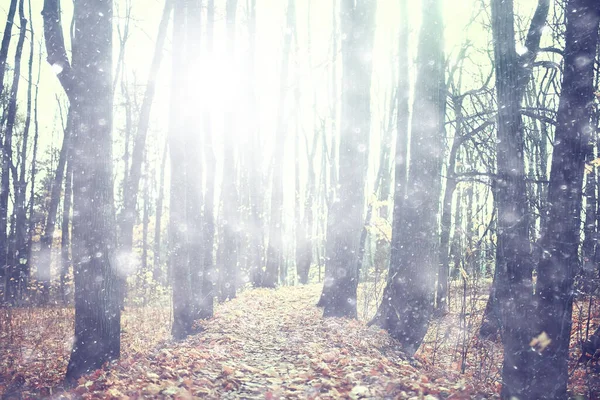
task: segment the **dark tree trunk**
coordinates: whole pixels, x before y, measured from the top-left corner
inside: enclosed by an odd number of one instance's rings
[[[569,346],[572,321],[573,289],[574,279],[580,265],[578,256],[583,176],[587,144],[592,139],[590,126],[591,114],[590,106],[594,98],[594,62],[597,52],[600,17],[600,4],[595,0],[569,0],[566,11],[567,19],[562,89],[559,105],[548,193],[548,218],[545,232],[542,233],[541,246],[550,255],[539,260],[536,290],[538,309],[537,315],[539,319],[536,333],[545,332],[549,341],[536,357],[533,398],[558,399],[567,399]]]
[[[15,57],[13,76],[13,80],[10,91],[4,138],[2,158],[2,170],[0,200],[0,265],[7,266],[8,270],[6,277],[6,300],[13,304],[21,303],[23,291],[23,281],[22,272],[24,268],[19,261],[18,252],[25,245],[26,223],[22,199],[25,191],[24,184],[14,172],[13,181],[15,188],[15,208],[13,212],[17,218],[13,218],[15,225],[15,231],[10,239],[7,234],[8,210],[10,187],[9,189],[10,176],[13,172],[15,163],[13,159],[12,148],[12,140],[14,132],[17,114],[17,99],[20,81],[22,54],[27,28],[27,20],[24,13],[24,0],[19,0],[19,7],[20,28]],[[27,133],[25,131],[24,140],[26,142]],[[21,163],[25,164],[26,160],[22,158]]]
[[[279,85],[280,85],[277,120],[277,128],[274,153],[272,163],[271,213],[267,254],[266,267],[261,286],[271,288],[277,286],[279,272],[284,263],[283,248],[283,166],[285,138],[287,129],[286,118],[284,112],[285,108],[291,43],[292,37],[295,33],[295,0],[289,0],[287,8],[287,21],[286,25]]]
[[[363,55],[372,53],[376,2],[371,0],[359,0],[353,6],[352,2],[343,2],[341,11],[342,31],[348,38],[342,42],[342,59],[343,71],[342,80],[341,127],[339,157],[338,201],[331,204],[328,226],[327,239],[332,257],[327,260],[330,278],[324,282],[325,287],[330,286],[324,305],[324,317],[343,317],[356,318],[356,300],[358,280],[358,258],[361,229],[363,225],[364,193],[368,163],[368,149],[370,134],[370,97],[372,62]]]
[[[503,311],[498,308],[501,304],[515,308],[514,312],[524,313],[531,294],[532,257],[529,239],[529,222],[526,183],[525,184],[524,143],[521,116],[519,111],[525,90],[531,78],[532,65],[536,59],[543,27],[546,21],[549,7],[549,0],[539,0],[538,4],[530,25],[525,44],[528,51],[521,56],[517,55],[515,48],[513,0],[493,0],[492,5],[492,26],[496,72],[496,85],[498,94],[497,171],[497,178],[494,189],[495,194],[494,198],[498,213],[498,241],[496,259],[496,271],[490,296],[483,319],[482,332],[489,336],[494,336],[502,327]],[[518,331],[513,334],[502,336],[518,347],[517,341],[526,340],[527,333]],[[516,371],[510,357],[505,357],[505,372],[510,375],[510,370]],[[519,317],[515,314],[512,318],[524,318],[524,314]],[[511,284],[524,286],[511,288]],[[528,378],[523,375],[523,385]],[[511,395],[521,396],[516,392]]]
[[[548,0],[540,0],[525,44],[529,52],[518,58],[515,48],[514,13],[512,0],[492,0],[492,29],[496,74],[496,84],[498,100],[497,155],[497,175],[495,185],[495,198],[498,214],[498,233],[496,257],[496,276],[494,292],[499,311],[491,309],[492,315],[483,316],[487,319],[497,315],[501,316],[502,338],[504,347],[503,382],[502,397],[528,398],[531,380],[531,354],[529,347],[532,332],[530,327],[532,292],[532,257],[529,239],[529,223],[524,157],[523,127],[519,110],[525,88],[530,78],[530,64],[535,57],[539,44],[539,37],[548,12]]]
[[[34,133],[31,166],[30,189],[29,195],[28,218],[27,256],[28,262],[28,267],[27,276],[30,276],[30,271],[32,256],[32,249],[33,237],[36,225],[34,217],[35,182],[35,178],[37,171],[37,155],[38,147],[39,129],[38,108],[39,86],[41,72],[41,68],[38,68],[38,73],[35,86],[34,107]],[[38,65],[41,65],[41,56],[42,52],[39,51]],[[31,18],[31,9],[30,11],[30,20]]]
[[[10,4],[8,8],[7,19],[3,33],[2,41],[0,45],[0,95],[4,90],[4,80],[11,37],[13,24],[14,24],[14,17],[16,12],[17,6],[17,0],[11,0]]]
[[[395,205],[394,220],[392,228],[392,242],[388,282],[385,288],[377,322],[401,343],[402,348],[409,354],[414,354],[420,345],[426,333],[433,305],[435,273],[437,269],[437,213],[439,206],[440,179],[445,107],[446,101],[443,44],[443,25],[440,1],[430,0],[422,3],[423,20],[428,22],[421,27],[418,51],[417,74],[413,112],[410,154],[410,171],[405,193],[401,185],[397,185],[394,197]],[[400,201],[402,210],[396,210],[396,201]],[[396,168],[401,168],[405,165],[401,163]],[[423,125],[422,120],[431,122]]]
[[[112,95],[111,86],[112,56],[112,1],[100,0],[90,3],[76,1],[74,5],[75,33],[75,46],[73,50],[73,69],[66,56],[57,0],[45,0],[43,13],[46,47],[50,64],[59,66],[62,70],[57,74],[70,100],[73,140],[73,248],[75,287],[75,341],[67,369],[66,378],[71,381],[111,360],[120,357],[120,310],[118,304],[117,275],[119,268],[115,260],[116,230],[114,206],[112,166]]]
[[[31,125],[32,113],[33,62],[35,45],[33,40],[34,36],[34,30],[30,23],[29,30],[31,33],[27,86],[26,114],[22,138],[20,161],[20,170],[17,184],[15,184],[15,204],[14,208],[15,230],[15,247],[12,255],[13,265],[17,267],[19,279],[19,297],[22,302],[27,299],[27,293],[30,274],[31,259],[28,249],[28,233],[29,225],[27,211],[27,152],[29,148],[29,133]],[[20,17],[22,24],[21,29],[25,31],[27,26],[25,18],[23,6],[21,4],[19,8]],[[29,7],[29,20],[32,19],[31,7]]]

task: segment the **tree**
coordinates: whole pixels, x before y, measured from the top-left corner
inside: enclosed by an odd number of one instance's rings
[[[2,152],[2,162],[0,200],[0,243],[5,245],[0,250],[0,265],[7,265],[8,270],[6,282],[6,294],[7,300],[14,304],[20,301],[22,297],[26,259],[22,264],[17,251],[22,250],[26,242],[26,216],[24,208],[25,190],[22,186],[18,174],[14,172],[13,179],[15,186],[15,212],[18,217],[15,226],[15,233],[9,238],[7,232],[8,210],[10,187],[10,177],[14,171],[13,148],[13,137],[17,120],[17,101],[20,79],[23,48],[27,30],[27,22],[24,11],[24,0],[19,0],[19,11],[20,27],[15,56],[13,79],[10,92]],[[27,132],[24,132],[24,141],[26,142]],[[22,170],[21,178],[24,178],[24,168]],[[20,161],[25,164],[25,158]]]
[[[133,233],[137,212],[136,208],[139,190],[140,179],[142,175],[142,166],[150,122],[151,111],[156,87],[157,77],[163,57],[163,50],[173,5],[173,0],[166,0],[159,25],[154,51],[151,62],[149,74],[140,110],[136,133],[131,154],[131,166],[126,165],[127,172],[125,176],[123,199],[123,208],[120,226],[120,243],[121,251],[128,253],[132,251]]]
[[[45,0],[43,12],[45,37],[48,61],[53,67],[69,99],[72,116],[73,152],[73,250],[75,285],[75,340],[66,373],[67,380],[75,380],[88,371],[98,368],[106,362],[119,357],[120,351],[120,309],[118,303],[117,278],[118,266],[115,261],[115,220],[111,148],[112,114],[112,0],[89,2],[78,0],[74,2],[74,19],[76,28],[74,32],[73,65],[69,63],[64,43],[57,0]]]
[[[529,302],[532,294],[531,282],[533,269],[529,236],[530,223],[526,185],[522,116],[519,111],[525,90],[530,79],[534,62],[537,56],[543,27],[546,21],[549,8],[549,0],[539,0],[536,10],[530,24],[525,43],[526,53],[517,55],[515,41],[513,0],[493,0],[492,5],[492,34],[494,45],[494,62],[496,70],[496,89],[498,98],[497,155],[497,163],[496,180],[494,186],[494,198],[498,213],[498,240],[494,280],[480,333],[495,334],[503,325],[503,312],[500,308],[502,303],[521,309],[517,313],[524,313],[523,307]],[[507,310],[514,318],[528,320],[523,314],[519,315]],[[523,301],[522,305],[516,305],[515,301]],[[526,340],[525,332],[519,340]],[[509,340],[510,334],[502,337]],[[519,300],[514,296],[525,296]]]
[[[536,299],[538,304],[536,333],[545,335],[548,341],[547,346],[540,347],[535,363],[535,379],[532,385],[533,393],[531,398],[560,399],[567,398],[569,346],[572,321],[573,292],[574,280],[580,265],[579,256],[580,226],[582,199],[582,186],[587,145],[593,139],[591,121],[591,104],[594,99],[594,67],[599,39],[600,3],[593,0],[569,0],[566,9],[567,18],[564,57],[564,68],[552,159],[548,196],[548,219],[541,240],[542,249],[549,254],[540,260],[537,269]],[[515,382],[507,379],[503,385],[511,387]]]
[[[3,32],[2,41],[0,45],[0,93],[2,93],[4,89],[4,79],[6,70],[9,47],[10,45],[12,28],[14,23],[14,18],[17,8],[17,0],[11,0],[8,10],[6,23]]]
[[[221,255],[220,282],[220,293],[218,298],[222,301],[234,298],[236,293],[237,239],[236,226],[239,214],[238,205],[238,189],[236,185],[236,181],[233,132],[234,132],[234,111],[231,104],[225,112],[224,133],[223,177],[221,199],[222,210],[220,231],[222,238],[219,251]],[[235,23],[237,7],[237,0],[227,0],[226,7],[226,23],[227,29],[226,50],[231,62],[233,62],[235,45]]]
[[[186,156],[186,142],[188,138],[185,123],[185,109],[177,103],[185,94],[185,60],[186,0],[175,0],[174,6],[171,93],[171,100],[169,124],[169,145],[171,169],[170,189],[169,248],[169,260],[173,290],[173,316],[172,335],[176,340],[180,340],[192,333],[194,314],[191,282],[190,277],[188,222],[187,218],[188,204],[188,199],[186,195],[188,182],[187,175],[191,172],[187,169]]]
[[[372,66],[371,58],[364,55],[372,53],[376,0],[362,0],[355,2],[348,0],[342,2],[341,18],[342,24],[342,31],[348,38],[342,42],[342,94],[341,129],[339,147],[339,171],[337,199],[331,206],[328,224],[327,240],[332,252],[333,257],[328,259],[326,266],[330,271],[330,277],[324,283],[324,317],[345,317],[356,318],[356,294],[358,282],[358,258],[364,208],[364,191],[366,179],[370,130],[370,98]]]
[[[497,211],[497,241],[495,282],[490,302],[497,301],[497,309],[492,311],[500,316],[504,351],[504,359],[502,372],[503,380],[511,383],[503,385],[502,396],[509,397],[528,398],[528,389],[531,379],[531,354],[526,349],[532,337],[529,322],[531,318],[532,296],[532,257],[529,236],[529,221],[525,173],[523,129],[521,115],[519,111],[525,87],[530,78],[532,62],[535,58],[539,45],[541,29],[545,22],[549,5],[548,0],[540,0],[531,24],[525,45],[528,51],[519,57],[515,47],[513,0],[493,0],[492,5],[492,33],[494,48],[495,79],[498,105],[497,144],[497,171],[494,186]]]
[[[203,298],[199,317],[204,319],[212,317],[214,304],[216,277],[214,258],[214,252],[215,220],[214,216],[215,210],[215,182],[216,164],[213,146],[210,114],[207,110],[203,110],[204,122],[204,158],[206,174],[206,190],[204,200],[203,241],[203,269],[204,273],[203,277],[202,292]],[[207,51],[210,55],[213,49],[214,19],[214,0],[208,0],[207,5],[207,27],[206,31],[207,41]]]
[[[269,231],[269,240],[267,251],[266,267],[261,286],[265,287],[274,288],[277,284],[279,272],[284,263],[283,248],[283,175],[284,146],[287,127],[285,113],[285,109],[291,42],[295,32],[295,0],[289,0],[287,7],[287,17],[280,74],[280,85],[276,135],[274,152],[272,162],[271,215]]]
[[[440,179],[446,98],[443,41],[443,25],[440,0],[428,0],[422,2],[423,21],[418,44],[417,74],[412,115],[410,153],[410,170],[405,188],[400,182],[396,182],[394,197],[394,215],[388,280],[380,307],[375,321],[389,332],[391,336],[400,341],[402,348],[409,354],[414,354],[420,345],[426,333],[433,306],[434,283],[437,266],[437,216],[441,186]],[[397,155],[396,177],[401,179],[405,166],[403,159]]]

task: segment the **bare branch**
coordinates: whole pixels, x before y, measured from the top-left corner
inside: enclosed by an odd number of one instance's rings
[[[61,20],[60,16],[58,0],[44,0],[44,6],[42,13],[44,24],[44,32],[46,48],[48,56],[47,61],[52,67],[70,100],[74,89],[74,85],[75,77],[68,58],[64,40]]]

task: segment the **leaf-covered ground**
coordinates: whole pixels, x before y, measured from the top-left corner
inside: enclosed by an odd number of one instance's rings
[[[219,306],[213,319],[203,322],[203,332],[179,343],[157,341],[153,347],[141,345],[136,352],[124,337],[125,352],[121,360],[80,380],[79,386],[66,392],[54,386],[66,365],[68,351],[63,342],[56,351],[59,361],[48,365],[58,375],[32,381],[31,367],[38,376],[46,367],[38,363],[18,370],[26,380],[22,393],[27,397],[35,393],[68,398],[134,398],[149,397],[247,399],[305,398],[319,399],[336,398],[399,398],[403,399],[466,398],[490,398],[492,389],[479,387],[457,372],[442,370],[403,356],[384,332],[374,327],[369,328],[362,322],[321,318],[321,311],[315,307],[319,292],[319,285],[304,287],[287,287],[276,290],[255,290],[244,292],[236,299]],[[125,329],[136,330],[130,323]],[[4,392],[11,385],[5,381]]]
[[[154,398],[275,399],[284,398],[317,399],[358,398],[441,399],[497,398],[502,351],[500,344],[476,339],[479,318],[469,319],[463,315],[479,316],[486,299],[473,295],[471,305],[463,308],[464,314],[453,312],[433,322],[428,335],[415,360],[406,358],[384,332],[375,327],[367,327],[364,322],[321,318],[322,310],[315,307],[321,289],[320,284],[302,287],[285,287],[274,290],[248,290],[234,300],[217,306],[214,319],[202,322],[203,332],[177,344],[169,339],[170,315],[168,308],[128,308],[123,316],[122,359],[81,379],[77,387],[65,390],[60,385],[67,364],[71,343],[73,311],[59,308],[3,310],[0,316],[0,394],[36,398],[40,397],[105,399],[120,398]],[[586,393],[594,399],[596,374],[589,374],[581,364],[572,374],[571,387],[573,393]],[[578,359],[576,333],[574,333],[572,360]],[[574,315],[577,326],[581,317],[577,311]]]

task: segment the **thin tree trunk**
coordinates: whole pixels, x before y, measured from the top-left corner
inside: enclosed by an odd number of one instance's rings
[[[186,188],[187,204],[187,217],[189,229],[188,234],[188,260],[189,264],[193,305],[193,313],[194,319],[199,319],[202,314],[212,313],[212,310],[205,310],[203,302],[205,294],[202,292],[204,279],[204,249],[200,245],[203,241],[203,232],[204,224],[202,214],[203,194],[202,187],[203,171],[202,150],[200,146],[201,136],[201,113],[191,105],[199,103],[200,93],[195,86],[189,84],[186,90],[186,98],[190,100],[187,105],[184,116],[185,130],[190,136],[185,147],[186,154],[187,182]],[[186,49],[186,60],[184,69],[187,82],[196,79],[197,69],[200,65],[202,0],[187,0]]]
[[[69,154],[69,148],[72,146],[70,138],[73,125],[72,106],[69,107],[66,127],[64,130],[64,136],[57,166],[51,188],[50,201],[44,229],[40,240],[41,244],[38,265],[38,278],[42,284],[42,295],[41,302],[44,304],[49,301],[51,257],[52,245],[61,193],[65,167]]]
[[[68,162],[67,167],[65,181],[65,193],[63,201],[63,212],[61,228],[61,261],[60,288],[61,298],[64,304],[68,303],[66,288],[67,282],[67,276],[71,267],[71,254],[70,256],[71,244],[70,226],[71,218],[72,196],[72,166],[73,162]]]
[[[4,80],[6,69],[8,55],[12,32],[12,28],[14,23],[14,17],[16,12],[17,6],[17,0],[11,0],[10,4],[8,8],[7,19],[3,33],[2,41],[0,47],[0,95],[4,90]]]
[[[26,223],[24,219],[21,196],[25,190],[15,172],[14,178],[16,206],[13,212],[17,218],[12,220],[18,224],[12,237],[8,237],[7,231],[10,175],[13,171],[14,165],[12,150],[12,141],[17,115],[17,100],[20,80],[22,55],[27,28],[27,22],[24,11],[24,0],[20,0],[18,5],[20,22],[20,29],[15,56],[13,76],[8,105],[6,128],[4,135],[1,185],[0,198],[0,265],[7,266],[8,270],[6,282],[5,296],[7,301],[13,304],[21,302],[22,273],[23,267],[19,261],[18,251],[24,242]],[[24,132],[24,142],[28,133]],[[23,165],[27,160],[21,159]],[[19,240],[22,235],[23,240]]]
[[[165,279],[161,263],[162,245],[161,241],[162,235],[162,218],[163,212],[164,190],[165,171],[168,146],[168,140],[164,146],[160,168],[160,172],[158,194],[156,205],[155,221],[154,244],[153,278],[156,282],[164,283],[170,279]]]
[[[337,0],[332,0],[332,33],[331,38],[332,44],[331,61],[331,73],[330,80],[331,84],[330,97],[331,131],[331,145],[330,152],[327,150],[328,146],[326,134],[323,135],[323,146],[324,162],[323,169],[326,170],[325,159],[326,155],[329,159],[329,184],[327,192],[323,194],[327,208],[326,232],[334,229],[333,225],[332,206],[336,199],[338,176],[338,167],[337,152],[339,148],[337,141],[338,131],[338,76],[337,72],[338,40],[339,35],[338,28],[338,23]],[[317,307],[324,307],[329,301],[333,287],[332,283],[334,278],[333,273],[333,269],[328,267],[332,263],[326,262],[335,258],[334,248],[327,232],[324,247],[325,258],[324,285]],[[321,277],[319,273],[319,282]]]
[[[283,252],[283,167],[286,126],[286,117],[284,113],[287,87],[290,53],[292,36],[295,35],[295,0],[288,0],[287,11],[287,20],[286,24],[279,84],[280,86],[277,116],[277,128],[274,153],[272,164],[272,172],[271,213],[267,254],[266,268],[261,286],[272,288],[277,285],[279,271],[283,266],[284,259]]]
[[[35,181],[35,177],[37,173],[37,156],[38,146],[39,130],[38,107],[39,85],[41,74],[41,68],[38,68],[38,74],[36,80],[36,86],[34,100],[34,131],[33,146],[31,166],[29,205],[28,214],[29,220],[27,246],[28,271],[27,275],[30,276],[30,271],[32,256],[32,247],[33,237],[36,226],[36,222],[34,218]],[[40,50],[37,64],[41,66],[42,52]],[[30,9],[30,18],[31,16],[31,7]]]
[[[120,243],[122,251],[130,252],[132,248],[133,232],[136,216],[136,207],[141,175],[141,171],[146,145],[146,140],[150,122],[151,111],[156,89],[156,83],[163,56],[163,50],[173,5],[173,0],[165,0],[163,11],[157,34],[156,42],[152,59],[150,66],[150,70],[140,111],[135,138],[133,141],[133,148],[131,152],[131,166],[127,160],[125,167],[126,171],[124,184],[123,203],[123,210],[120,227],[121,234]]]
[[[233,110],[228,109],[225,116],[224,139],[223,178],[221,198],[222,206],[221,227],[220,231],[222,237],[221,246],[222,262],[220,270],[220,288],[219,299],[223,301],[234,298],[236,294],[237,239],[235,228],[238,217],[238,190],[236,186],[235,177],[234,141],[233,136],[234,124]],[[237,0],[227,0],[226,9],[227,37],[226,47],[229,58],[233,63],[235,40],[235,23],[237,7]]]
[[[215,290],[214,290],[217,280],[214,258],[215,214],[215,185],[216,163],[212,139],[212,122],[209,110],[204,110],[204,158],[206,174],[206,189],[204,201],[203,242],[203,268],[204,274],[203,278],[202,291],[203,297],[199,314],[199,318],[206,319],[213,317]],[[214,0],[207,0],[207,27],[206,31],[207,41],[207,52],[209,57],[213,50],[214,12]]]

